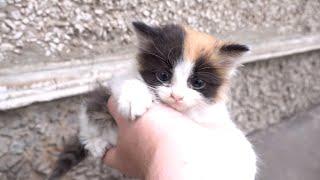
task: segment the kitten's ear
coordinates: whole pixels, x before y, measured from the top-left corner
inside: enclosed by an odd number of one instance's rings
[[[234,57],[234,58],[242,56],[243,54],[249,51],[249,47],[245,45],[241,44],[233,43],[229,43],[222,45],[220,49],[219,48],[219,53],[223,56],[230,57]]]
[[[226,68],[234,68],[241,64],[241,63],[239,60],[240,57],[244,54],[249,51],[249,50],[248,46],[242,44],[232,43],[226,43],[222,45],[219,50],[219,55],[221,59],[221,61],[219,61],[219,65]]]
[[[134,28],[134,29],[138,36],[145,38],[150,38],[156,36],[158,33],[158,29],[154,27],[148,25],[142,22],[136,21],[134,22],[132,22],[132,24]]]

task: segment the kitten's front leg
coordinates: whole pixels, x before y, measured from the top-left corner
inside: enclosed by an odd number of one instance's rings
[[[125,80],[121,83],[117,83],[117,87],[114,86],[111,88],[113,92],[111,93],[116,96],[114,97],[117,99],[119,112],[128,119],[133,120],[137,119],[138,118],[145,113],[150,106],[151,106],[153,99],[153,98],[152,94],[148,88],[145,84],[145,83],[140,80],[136,79],[128,79],[130,80]]]

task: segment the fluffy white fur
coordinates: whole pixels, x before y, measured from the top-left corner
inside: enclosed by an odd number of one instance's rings
[[[117,138],[117,130],[114,126],[113,127],[111,122],[106,122],[103,127],[98,127],[98,124],[96,124],[89,120],[89,119],[86,113],[86,107],[82,105],[81,110],[79,117],[79,137],[80,141],[90,153],[93,157],[99,158],[103,157],[104,154],[106,150],[116,144]],[[97,116],[103,116],[106,114],[97,114]]]
[[[134,67],[132,72],[131,70],[116,76],[110,83],[112,93],[119,103],[119,112],[129,119],[133,120],[142,115],[149,108],[153,101],[160,101],[185,114],[197,123],[209,125],[214,128],[211,132],[212,142],[216,144],[216,148],[210,151],[214,160],[205,165],[212,169],[210,177],[214,176],[216,180],[254,180],[256,172],[256,157],[250,143],[245,136],[235,125],[230,118],[224,101],[213,104],[208,104],[204,97],[198,92],[188,87],[187,79],[190,75],[193,64],[184,60],[174,68],[173,80],[172,87],[160,86],[155,89],[159,99],[156,99],[152,92],[139,75]],[[87,118],[84,113],[80,119],[80,136],[87,149],[96,157],[101,157],[105,149],[115,143],[116,133],[115,129],[106,128],[102,134],[97,134],[98,130],[88,122]],[[172,98],[172,93],[183,98],[179,102]],[[193,174],[198,179],[206,179],[197,174]],[[190,143],[190,147],[194,146]]]
[[[172,86],[166,87],[168,86],[159,86],[157,89],[157,93],[159,96],[161,101],[169,105],[175,109],[179,111],[184,111],[188,108],[193,107],[199,103],[204,100],[204,99],[200,93],[188,87],[188,79],[192,72],[193,66],[193,65],[195,65],[190,62],[186,61],[180,61],[180,63],[176,65],[175,69],[174,70],[172,81]],[[178,101],[173,98],[172,96],[177,96],[181,98],[183,99],[179,101]]]

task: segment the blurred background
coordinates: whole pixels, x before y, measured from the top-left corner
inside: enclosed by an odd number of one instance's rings
[[[247,134],[255,146],[259,157],[259,171],[257,179],[262,180],[320,180],[320,105],[320,61],[320,0],[140,0],[0,0],[0,179],[44,179],[50,171],[66,139],[77,131],[77,115],[83,95],[91,89],[94,82],[107,80],[111,74],[121,68],[125,68],[134,57],[135,47],[135,38],[130,23],[135,20],[154,25],[169,23],[181,23],[224,39],[236,41],[247,44],[251,47],[251,52],[242,59],[244,66],[240,68],[233,81],[229,106],[234,120]],[[95,160],[87,160],[67,175],[64,179],[126,179],[115,174],[109,169]]]

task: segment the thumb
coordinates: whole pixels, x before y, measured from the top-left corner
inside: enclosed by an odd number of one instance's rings
[[[105,163],[106,164],[111,167],[114,168],[118,169],[116,168],[118,168],[118,164],[119,160],[118,161],[117,151],[116,147],[112,147],[114,148],[109,149],[106,153],[103,158],[103,160]]]
[[[117,107],[118,105],[116,99],[112,96],[111,96],[107,103],[107,106],[110,113],[116,122],[117,126],[120,128],[124,125],[126,121],[121,115],[118,111]]]

